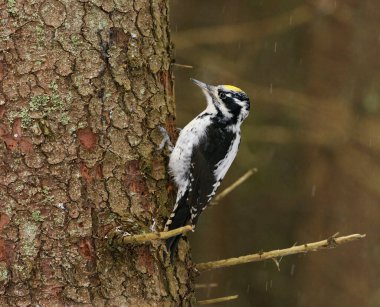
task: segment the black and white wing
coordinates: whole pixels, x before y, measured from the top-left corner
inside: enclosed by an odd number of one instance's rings
[[[193,152],[191,160],[189,191],[185,201],[190,209],[190,220],[192,225],[195,226],[201,212],[205,209],[215,193],[236,155],[239,142],[237,138],[240,135],[210,126],[205,137],[201,139]]]
[[[167,223],[167,227],[169,230],[178,228],[184,226],[190,221],[194,227],[200,215],[215,194],[215,193],[236,155],[240,139],[240,134],[229,131],[223,130],[223,128],[212,125],[207,128],[206,132],[192,149],[189,163],[190,167],[188,168],[189,174],[184,177],[188,178],[186,185],[179,188],[177,200],[175,207]],[[172,257],[181,236],[180,235],[168,239],[166,243],[167,247],[171,252]]]

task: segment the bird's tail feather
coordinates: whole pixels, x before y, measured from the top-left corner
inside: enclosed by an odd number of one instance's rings
[[[174,215],[170,217],[170,219],[167,225],[168,230],[172,230],[186,225],[190,218],[190,211],[187,205],[188,204],[183,204],[179,203],[176,210],[173,213]],[[171,261],[173,261],[175,252],[176,252],[178,245],[180,239],[182,235],[177,235],[166,240],[166,246],[167,250],[170,255]]]
[[[182,235],[179,235],[172,237],[166,240],[166,246],[167,250],[170,255],[170,260],[172,264],[173,262],[175,253],[177,249],[179,242],[180,239]]]

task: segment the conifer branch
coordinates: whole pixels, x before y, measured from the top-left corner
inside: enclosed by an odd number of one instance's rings
[[[112,242],[112,244],[118,245],[137,244],[142,244],[153,241],[158,240],[164,240],[193,230],[193,227],[190,225],[186,225],[186,226],[167,231],[161,232],[153,232],[135,235],[131,235],[118,229],[114,230],[107,236]]]
[[[198,301],[198,304],[201,305],[207,305],[217,303],[229,301],[237,299],[240,296],[236,295],[231,295],[233,296],[227,296],[213,299],[205,300]]]
[[[200,272],[220,268],[232,266],[245,263],[263,261],[269,259],[276,259],[276,258],[295,254],[313,252],[325,249],[335,248],[339,245],[360,239],[364,238],[367,235],[363,234],[354,234],[346,236],[337,237],[338,233],[325,240],[300,245],[296,245],[289,248],[277,250],[266,252],[261,252],[254,254],[233,258],[226,259],[222,260],[200,263],[196,265],[196,269]]]

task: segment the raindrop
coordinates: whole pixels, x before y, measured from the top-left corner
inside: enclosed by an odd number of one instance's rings
[[[274,51],[276,54],[277,50],[277,42],[275,42],[274,47]]]
[[[295,264],[292,264],[290,272],[290,275],[293,276],[295,271]]]
[[[312,197],[315,197],[316,190],[316,186],[317,185],[313,184],[311,194]]]
[[[270,90],[269,91],[271,95],[273,92],[273,85],[271,82],[270,86]]]
[[[289,19],[289,25],[292,25],[293,21],[293,16],[291,15]]]

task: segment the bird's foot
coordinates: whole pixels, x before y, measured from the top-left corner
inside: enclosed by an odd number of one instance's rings
[[[163,136],[163,139],[158,147],[159,152],[160,151],[164,149],[162,148],[164,148],[166,144],[168,149],[171,153],[174,147],[167,132],[165,128],[161,126],[158,127]]]

